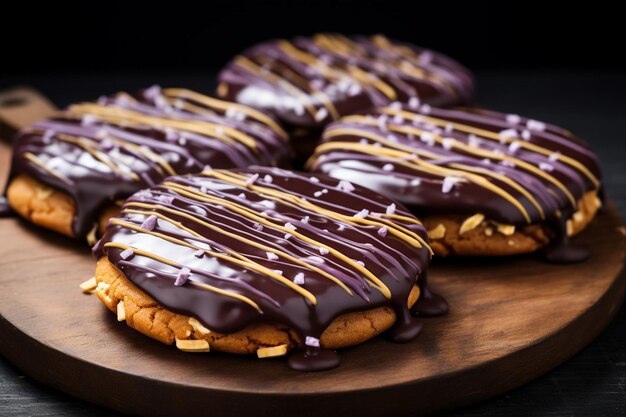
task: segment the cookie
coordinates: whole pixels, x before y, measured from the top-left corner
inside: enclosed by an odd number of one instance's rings
[[[112,97],[103,97],[98,102],[76,104],[52,118],[38,122],[21,132],[15,141],[10,182],[6,193],[8,202],[17,213],[36,224],[79,239],[94,235],[100,218],[100,223],[116,210],[115,205],[135,191],[154,185],[167,176],[202,171],[206,165],[218,168],[243,167],[253,164],[274,165],[289,165],[291,153],[286,134],[274,119],[247,106],[215,99],[189,90],[152,87],[133,95],[120,93]]]
[[[473,79],[469,71],[453,60],[439,53],[404,43],[390,40],[383,35],[347,37],[339,34],[320,33],[309,38],[299,37],[292,40],[276,40],[258,44],[235,57],[219,74],[219,86],[217,92],[219,96],[265,110],[275,115],[293,129],[307,129],[309,133],[294,141],[296,149],[305,152],[309,145],[299,143],[305,139],[318,139],[322,127],[344,115],[351,114],[396,101],[415,103],[419,102],[442,106],[469,102],[473,94],[474,86]]]
[[[204,170],[202,174],[170,177],[160,184],[137,193],[127,199],[118,216],[111,219],[102,238],[93,249],[98,261],[96,273],[96,293],[108,308],[116,312],[132,327],[164,343],[175,343],[183,350],[212,349],[236,353],[257,353],[261,356],[293,350],[288,362],[292,368],[315,370],[337,366],[339,360],[332,349],[355,345],[389,329],[390,337],[398,341],[409,341],[419,333],[422,324],[410,314],[409,305],[417,314],[436,297],[426,287],[426,268],[431,257],[426,229],[405,208],[367,189],[346,182],[267,167],[255,167],[241,170]]]
[[[364,185],[401,202],[420,217],[428,229],[434,252],[439,255],[496,256],[529,253],[542,248],[547,259],[556,262],[578,262],[588,257],[588,251],[570,244],[569,237],[583,229],[593,217],[602,203],[598,197],[601,186],[598,160],[585,143],[562,128],[527,118],[474,108],[441,109],[428,106],[393,103],[372,114],[348,116],[326,128],[322,141],[307,164],[310,171],[328,174],[332,177]]]

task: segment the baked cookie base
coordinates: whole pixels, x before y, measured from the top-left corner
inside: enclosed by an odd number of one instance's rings
[[[437,256],[505,256],[531,253],[543,248],[549,244],[551,240],[550,232],[545,224],[536,224],[520,227],[501,225],[487,219],[480,220],[480,217],[456,215],[423,216],[421,219],[429,234],[431,248]],[[601,205],[596,191],[589,191],[579,201],[578,210],[567,222],[567,233],[569,237],[576,235],[584,229],[594,217]]]
[[[96,287],[94,292],[103,304],[114,313],[124,312],[118,318],[132,328],[169,346],[180,340],[207,340],[211,350],[237,354],[251,354],[262,348],[285,345],[289,351],[301,344],[298,335],[287,326],[273,323],[258,323],[250,325],[237,333],[225,334],[209,331],[190,317],[172,312],[161,306],[152,298],[131,283],[105,256],[98,260],[95,273]],[[391,307],[380,307],[368,311],[345,313],[336,318],[324,332],[320,339],[321,346],[328,349],[338,349],[356,345],[372,338],[389,329],[396,322],[396,314]],[[419,297],[419,289],[416,285],[409,295],[408,306],[412,306]]]
[[[19,175],[12,179],[7,189],[7,199],[12,209],[22,217],[35,224],[73,238],[75,237],[72,226],[76,210],[75,202],[71,196],[64,192],[56,189],[25,175]],[[109,219],[119,213],[119,206],[112,205],[103,209],[98,218],[98,232],[102,234]]]

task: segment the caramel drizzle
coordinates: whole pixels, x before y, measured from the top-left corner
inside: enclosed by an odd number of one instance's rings
[[[562,191],[572,204],[576,206],[576,200],[567,187],[555,177],[531,164],[519,158],[472,147],[458,140],[451,142],[451,147],[459,149],[468,154],[483,158],[508,161],[553,184]],[[355,128],[338,128],[329,130],[324,135],[325,139],[348,134],[358,135],[383,144],[387,147],[405,151],[410,154],[415,154],[436,160],[444,159],[441,155],[405,145],[394,143],[377,134]],[[538,209],[543,219],[545,215],[537,200],[520,185],[507,177],[485,170],[480,172],[501,180],[514,188],[525,196]],[[408,126],[400,126],[389,124],[387,128],[391,131],[405,134],[420,135],[427,132],[439,144],[443,143],[444,137],[435,133]],[[356,122],[368,125],[377,125],[375,121],[359,116],[350,116],[342,119],[347,122]],[[475,168],[467,169],[465,164],[463,170],[475,170]]]
[[[527,211],[519,201],[502,188],[497,186],[481,176],[470,172],[442,167],[417,158],[411,158],[411,154],[404,151],[387,148],[377,147],[370,144],[363,144],[351,142],[329,142],[318,146],[314,158],[319,154],[331,150],[351,150],[374,156],[379,156],[381,155],[397,159],[395,163],[413,170],[444,178],[447,176],[453,176],[462,178],[490,191],[498,195],[506,200],[516,208],[523,216],[528,223],[532,222]],[[353,129],[357,134],[366,133],[359,130]]]
[[[104,245],[104,247],[110,247],[124,250],[131,249],[135,255],[147,257],[178,269],[180,269],[184,266],[168,259],[144,250],[138,249],[126,244],[114,242],[109,242]],[[233,298],[246,303],[255,309],[261,314],[263,313],[258,304],[249,298],[239,294],[223,290],[207,284],[189,280],[187,282],[193,285],[213,292],[221,295]],[[141,228],[140,231],[147,232]]]
[[[278,42],[278,46],[281,50],[292,58],[301,62],[314,68],[327,78],[332,80],[348,76],[355,79],[364,85],[372,87],[376,89],[386,96],[390,100],[395,100],[396,96],[396,92],[390,85],[379,79],[376,75],[365,72],[354,66],[348,66],[348,71],[346,71],[331,67],[312,54],[303,51],[295,47],[288,41],[282,40]]]
[[[434,117],[414,113],[404,110],[395,109],[387,107],[380,110],[387,115],[399,115],[407,119],[427,122],[440,127],[450,125],[456,130],[466,133],[471,133],[486,139],[509,144],[515,140],[524,148],[528,150],[546,156],[554,155],[554,152],[544,147],[522,140],[507,137],[491,131],[460,123],[457,123]],[[600,186],[600,182],[590,170],[578,161],[568,156],[561,154],[557,154],[557,160],[571,166],[586,176],[594,184],[596,188]]]
[[[386,60],[383,63],[394,68],[413,79],[421,79],[430,81],[444,88],[456,96],[457,94],[452,85],[446,80],[434,73],[416,65],[413,60],[418,58],[413,53],[409,54],[406,53],[408,48],[402,48],[393,44],[385,37],[381,35],[375,35],[370,38],[373,45],[381,49],[394,51],[401,59],[397,62]],[[360,46],[349,38],[339,34],[330,35],[326,34],[316,34],[313,40],[318,46],[332,53],[337,53],[341,55],[346,59],[350,58],[350,55],[359,52],[361,57],[368,59],[366,53],[362,52]],[[390,100],[395,100],[395,89],[393,98],[386,94]],[[369,73],[361,70],[362,75],[368,76]],[[381,58],[373,58],[377,61],[381,61]]]
[[[267,79],[275,85],[279,85],[292,94],[298,97],[312,117],[315,117],[317,110],[306,93],[302,90],[291,83],[283,77],[265,70],[261,67],[243,55],[239,55],[234,59],[235,64],[256,75]]]
[[[71,106],[67,113],[70,115],[74,114],[83,115],[92,115],[105,122],[122,126],[125,124],[132,124],[174,128],[179,130],[197,133],[205,136],[214,137],[231,145],[238,142],[246,146],[252,150],[258,152],[256,141],[250,136],[231,127],[203,121],[174,119],[163,117],[146,115],[137,111],[125,109],[120,107],[113,107],[91,103],[86,103]]]
[[[370,282],[369,284],[380,291],[388,298],[392,295],[384,283],[364,268],[340,252],[327,245],[305,236],[293,230],[287,228],[255,213],[252,209],[226,200],[218,197],[213,197],[203,194],[192,188],[169,182],[164,182],[163,185],[170,188],[179,193],[199,200],[221,205],[228,208],[233,211],[259,223],[292,235],[315,247],[323,247],[340,259],[352,266],[356,266],[361,272],[366,271],[366,275]],[[340,284],[343,289],[351,293],[345,285]],[[333,277],[332,281],[338,284],[338,281]],[[234,237],[242,241],[242,237]],[[220,178],[228,182],[233,182],[226,179]]]
[[[114,159],[116,162],[121,163],[126,166],[122,161],[111,156],[103,153],[94,148],[95,141],[85,137],[77,137],[58,133],[56,138],[64,142],[71,143],[79,147],[110,168],[112,171],[124,176],[128,177],[136,181],[140,179],[137,174],[133,172],[129,172],[121,169],[115,164],[110,161]]]
[[[242,113],[255,120],[269,127],[280,136],[281,140],[287,140],[288,136],[284,129],[274,120],[270,117],[263,113],[250,107],[239,104],[226,101],[218,100],[190,90],[177,88],[162,89],[162,94],[170,99],[183,98],[195,101],[205,106],[224,112],[229,109],[233,109],[238,112]]]
[[[262,250],[274,253],[292,261],[297,264],[319,273],[344,289],[348,294],[352,295],[352,291],[344,284],[336,278],[316,267],[298,259],[279,249],[258,243],[251,240],[228,231],[183,212],[158,205],[134,202],[130,201],[125,205],[155,210],[158,209],[176,215],[183,217],[219,233],[240,241]],[[183,195],[199,201],[204,201],[216,204],[224,205],[225,200],[216,198],[210,200],[207,195],[195,192],[192,188],[185,187],[175,183],[167,182],[162,184],[165,187]],[[124,212],[147,215],[153,214],[202,239],[202,236],[178,222],[164,216],[156,211],[150,212],[143,212],[136,210],[124,210]],[[232,256],[237,257],[248,262],[252,261],[235,252],[229,252]],[[290,288],[295,289],[302,289],[291,281],[287,280],[290,284]],[[276,273],[276,276],[282,277]]]
[[[246,186],[267,198],[292,207],[302,207],[314,212],[320,213],[339,221],[355,224],[363,224],[380,227],[385,225],[390,227],[389,232],[412,246],[419,248],[424,246],[431,250],[427,242],[417,234],[395,223],[389,221],[385,219],[369,215],[368,218],[358,218],[351,216],[347,216],[324,208],[314,204],[307,200],[276,190],[266,187],[248,184]],[[239,185],[247,178],[246,176],[226,171],[221,171],[218,173],[214,171],[203,171],[204,175],[211,176]],[[387,216],[391,218],[402,219],[407,219],[412,223],[422,225],[418,220],[399,215],[388,215],[382,212],[380,216]],[[228,178],[229,176],[240,180],[234,181]]]
[[[73,184],[73,181],[63,175],[56,170],[52,168],[50,168],[42,161],[36,156],[30,152],[24,152],[23,157],[36,165],[43,170],[47,172],[61,180],[69,184]]]

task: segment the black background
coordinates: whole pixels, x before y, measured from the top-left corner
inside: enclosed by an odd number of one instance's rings
[[[201,71],[218,69],[234,54],[260,40],[326,31],[367,34],[380,32],[392,37],[445,52],[473,69],[544,69],[548,68],[624,70],[624,30],[620,11],[598,2],[570,2],[558,7],[551,2],[403,1],[256,1],[187,2],[183,1],[153,2],[126,1],[86,2],[70,5],[65,2],[3,2],[0,6],[0,74],[96,71]]]

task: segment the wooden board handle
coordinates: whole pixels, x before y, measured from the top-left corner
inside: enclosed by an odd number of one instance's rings
[[[48,117],[56,112],[56,107],[46,98],[42,94],[31,88],[20,86],[8,90],[0,91],[0,138],[7,139],[11,139],[18,130],[35,122],[43,118]]]

